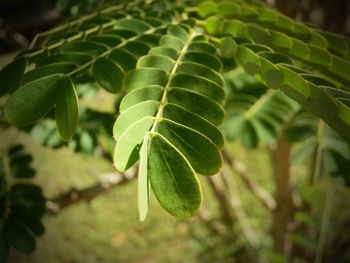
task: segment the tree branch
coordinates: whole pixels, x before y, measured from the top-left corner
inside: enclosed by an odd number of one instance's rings
[[[228,232],[228,230],[226,226],[218,221],[214,219],[213,219],[208,210],[206,210],[203,208],[202,208],[198,211],[197,215],[199,219],[210,231],[216,235],[223,236],[227,234]]]
[[[218,203],[221,215],[222,222],[227,226],[231,226],[233,219],[230,213],[230,205],[224,193],[224,189],[219,185],[218,178],[217,176],[207,176],[206,178],[209,185],[215,197],[215,199]]]
[[[270,210],[274,210],[276,207],[276,202],[272,196],[255,182],[249,175],[247,171],[248,170],[244,163],[234,160],[226,151],[222,151],[223,159],[227,162],[231,169],[239,175],[243,182],[246,186],[252,193],[262,204],[262,205]]]
[[[259,241],[257,236],[254,232],[250,224],[247,216],[242,206],[242,203],[238,192],[238,188],[235,181],[234,177],[230,175],[225,172],[224,167],[222,172],[220,174],[226,188],[225,192],[229,200],[239,224],[240,222],[242,232],[246,239],[253,248],[258,248],[259,246]]]
[[[96,184],[86,188],[82,189],[77,189],[73,188],[68,191],[48,200],[46,204],[48,214],[58,214],[62,210],[72,205],[82,201],[86,201],[89,202],[100,194],[106,192],[111,189],[117,186],[123,185],[130,182],[136,177],[137,173],[137,169],[134,168],[124,173],[109,173],[100,175]]]

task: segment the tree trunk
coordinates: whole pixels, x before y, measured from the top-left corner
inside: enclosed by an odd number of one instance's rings
[[[345,31],[346,21],[349,14],[348,11],[349,6],[348,4],[348,0],[326,0],[324,8],[325,8],[325,18],[324,29],[339,33],[345,33]]]
[[[296,17],[299,8],[300,2],[297,0],[291,0],[287,1],[283,0],[276,0],[275,3],[276,8],[283,13],[290,17]]]
[[[293,206],[292,197],[292,193],[290,167],[290,158],[292,145],[287,142],[283,137],[283,132],[278,139],[275,147],[272,151],[273,179],[274,178],[276,188],[275,199],[278,207],[274,210],[272,232],[273,232],[274,248],[276,252],[283,253],[285,252],[287,242],[286,241],[287,235],[288,225],[292,216]]]

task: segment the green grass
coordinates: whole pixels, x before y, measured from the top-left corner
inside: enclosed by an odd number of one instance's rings
[[[169,215],[161,209],[153,197],[151,203],[151,210],[145,223],[139,223],[137,211],[136,181],[132,181],[125,186],[117,187],[98,197],[89,203],[80,203],[64,210],[58,215],[47,215],[44,221],[46,228],[46,234],[39,239],[37,248],[34,254],[30,256],[22,256],[14,253],[10,262],[33,262],[37,263],[80,262],[183,262],[195,262],[196,253],[191,246],[192,241],[187,230],[189,224],[197,224],[198,220],[194,218],[187,221],[181,221]],[[17,141],[25,143],[28,150],[34,154],[34,165],[37,170],[36,183],[44,187],[46,197],[52,197],[73,187],[80,188],[87,187],[95,182],[94,176],[100,173],[113,171],[114,169],[110,163],[94,157],[74,154],[67,149],[53,150],[42,148],[26,135],[18,134],[13,131],[6,133],[2,133],[3,138],[7,138],[8,145]]]
[[[83,202],[65,209],[57,215],[47,215],[44,221],[46,228],[46,232],[38,241],[37,248],[32,256],[24,256],[12,253],[10,262],[56,263],[67,262],[191,262],[212,262],[213,256],[216,262],[222,262],[224,255],[230,253],[230,243],[226,248],[217,237],[210,237],[207,231],[196,216],[187,220],[179,220],[166,213],[152,196],[149,215],[144,223],[139,222],[137,211],[137,185],[135,180],[126,185],[115,188],[99,196],[89,203]],[[95,157],[76,154],[67,149],[54,150],[42,147],[26,134],[17,132],[14,128],[9,131],[1,133],[3,138],[7,139],[3,147],[19,142],[24,143],[28,151],[32,153],[34,157],[33,163],[38,172],[34,182],[43,187],[45,195],[50,198],[71,188],[82,188],[95,184],[97,174],[114,171],[113,164]],[[244,206],[250,216],[255,229],[261,229],[261,222],[259,223],[263,210],[241,183],[239,182],[240,193],[245,200],[249,201]],[[202,205],[215,215],[217,210],[216,202],[206,182],[202,179],[204,200]],[[266,165],[266,156],[262,155],[260,151],[249,155],[249,160],[253,161],[256,166]],[[242,149],[238,144],[233,147],[242,154],[236,154],[237,158],[245,158]],[[214,247],[215,251],[205,251],[203,243],[210,247]],[[262,168],[251,168],[254,173]]]
[[[99,196],[88,203],[84,202],[79,203],[65,209],[57,215],[47,215],[44,220],[46,233],[38,239],[37,248],[31,256],[24,256],[12,251],[9,262],[20,263],[77,263],[84,262],[99,263],[120,262],[125,263],[197,262],[203,263],[250,262],[249,260],[232,258],[232,254],[240,249],[245,242],[239,224],[234,224],[225,237],[212,235],[196,216],[186,220],[179,220],[166,213],[152,195],[149,215],[144,223],[139,222],[137,211],[137,183],[135,179],[128,184],[114,188]],[[18,142],[25,144],[28,151],[33,154],[34,158],[33,164],[37,170],[37,175],[33,182],[43,187],[45,195],[49,198],[53,197],[72,188],[84,188],[95,184],[97,174],[115,171],[113,165],[109,162],[96,157],[76,154],[65,148],[54,150],[42,147],[26,134],[12,128],[6,131],[0,131],[2,142],[0,146],[0,152]],[[271,252],[272,239],[269,233],[271,225],[271,214],[256,199],[238,177],[235,177],[242,206],[248,217],[249,222],[262,245],[261,257],[264,253]],[[271,174],[268,154],[261,149],[247,151],[238,143],[228,144],[228,150],[232,152],[235,159],[243,161],[248,167],[248,171],[253,180],[270,192],[274,192],[274,186]],[[204,177],[200,176],[204,193],[202,206],[211,213],[214,217],[218,217],[218,206],[213,194]],[[319,198],[321,194],[314,194],[306,192],[317,203],[323,205]],[[264,255],[270,259],[274,255]],[[348,192],[341,195],[347,196]],[[343,217],[348,218],[348,213]]]

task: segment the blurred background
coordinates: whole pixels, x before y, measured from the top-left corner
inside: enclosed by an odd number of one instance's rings
[[[273,179],[274,161],[273,151],[266,149],[266,145],[250,149],[238,142],[228,143],[226,149],[230,172],[236,174],[228,189],[223,180],[201,178],[204,195],[203,207],[199,214],[188,220],[179,220],[166,213],[152,195],[150,212],[144,224],[139,222],[137,212],[137,181],[127,178],[121,183],[111,184],[111,189],[100,188],[101,183],[115,171],[107,154],[94,148],[94,142],[99,139],[87,133],[79,133],[80,150],[78,154],[60,144],[54,136],[42,146],[41,134],[43,127],[31,131],[32,136],[11,128],[1,135],[6,141],[0,147],[6,148],[10,144],[21,143],[34,155],[33,165],[37,171],[35,182],[43,187],[45,196],[62,205],[62,209],[51,208],[44,221],[46,232],[38,241],[38,246],[33,255],[25,256],[12,251],[10,262],[56,263],[91,262],[220,262],[287,262],[276,242],[276,236],[270,234],[275,220],[270,213],[276,205],[270,197],[276,193],[276,185]],[[289,165],[294,175],[292,186],[300,193],[293,202],[305,207],[304,211],[293,215],[297,223],[287,227],[298,230],[288,241],[296,244],[286,252],[295,255],[291,262],[311,262],[317,252],[316,244],[318,239],[327,198],[332,190],[332,208],[328,216],[332,219],[328,226],[329,232],[324,262],[350,262],[349,240],[350,218],[350,205],[343,200],[349,200],[350,190],[341,182],[324,180],[315,184],[307,184],[308,166],[299,155],[299,159]],[[0,0],[0,69],[20,50],[26,48],[37,33],[50,29],[72,14],[84,13],[94,8],[96,0],[71,1],[67,0]],[[350,35],[350,1],[344,0],[267,0],[268,5],[273,5],[288,16],[345,35]],[[82,106],[97,110],[101,114],[110,112],[114,106],[114,99],[101,90],[80,88],[84,96]],[[232,90],[243,84],[249,86],[257,84],[247,76],[241,73],[241,79],[231,82]],[[75,189],[82,191],[83,198],[74,199]],[[45,123],[46,132],[52,123]],[[223,191],[229,191],[230,196],[223,195]]]
[[[0,54],[26,47],[37,33],[51,28],[59,23],[68,15],[72,13],[84,13],[95,6],[96,0],[81,0],[77,1],[59,0],[37,0],[33,1],[29,0],[0,0]],[[348,35],[350,34],[350,19],[349,10],[350,2],[346,0],[292,0],[288,1],[280,0],[266,0],[267,3],[274,6],[287,15],[296,19],[317,25],[324,29],[335,32]],[[76,7],[79,3],[80,10]]]

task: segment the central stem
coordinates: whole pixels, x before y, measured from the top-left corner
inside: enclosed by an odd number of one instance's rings
[[[93,64],[97,59],[108,56],[110,54],[114,51],[124,46],[128,43],[139,39],[140,37],[144,35],[151,34],[160,29],[165,27],[165,25],[154,28],[152,28],[142,33],[128,39],[127,39],[116,46],[113,47],[107,50],[101,54],[97,56],[90,61],[80,66],[66,75],[66,76],[70,77],[87,68]]]
[[[173,67],[169,74],[169,75],[168,79],[164,88],[164,92],[163,92],[158,111],[155,117],[155,120],[151,128],[150,132],[155,132],[158,123],[160,118],[162,117],[163,109],[165,105],[167,98],[167,93],[171,84],[173,78],[176,73],[178,66],[179,66],[182,59],[186,53],[190,43],[191,43],[194,37],[198,35],[198,33],[192,31],[188,39],[185,44],[182,48],[176,61],[175,62]]]

